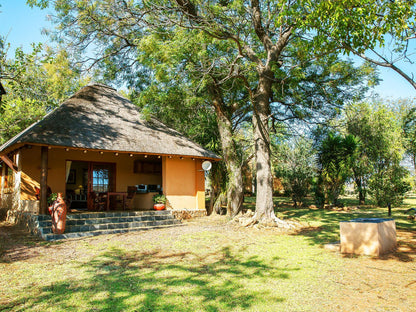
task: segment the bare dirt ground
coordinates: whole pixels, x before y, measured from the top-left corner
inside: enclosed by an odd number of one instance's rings
[[[343,260],[343,269],[334,273],[331,278],[339,287],[331,297],[331,307],[339,307],[337,311],[416,311],[416,231],[407,231],[397,230],[398,247],[396,251],[382,257],[348,256],[342,255],[336,251],[326,251]],[[43,241],[6,222],[0,222],[0,262],[6,263],[21,261],[32,263],[39,261],[51,261],[58,258],[73,259],[87,257],[91,257],[91,251],[100,254],[100,250],[89,250],[87,255],[77,245],[84,239],[74,239],[51,244]],[[284,235],[280,229],[265,229],[243,228],[234,223],[227,222],[226,218],[222,216],[211,216],[187,221],[181,229],[182,234],[190,234],[205,230],[223,233],[224,240],[229,240],[230,236],[234,241],[243,240],[255,240],[255,235]],[[120,235],[106,235],[88,238],[90,244],[96,244],[97,246],[110,240],[115,244],[119,240],[124,245],[137,243],[137,233],[129,233]],[[141,240],[148,238],[150,240],[163,235],[170,235],[175,231],[171,228],[162,229],[140,232]],[[319,229],[311,228],[302,231],[319,231]]]

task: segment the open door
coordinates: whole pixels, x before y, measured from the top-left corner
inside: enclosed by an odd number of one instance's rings
[[[97,163],[89,162],[88,179],[88,210],[98,210],[97,203],[100,197],[101,199],[105,193],[114,191],[115,187],[115,164],[109,163]]]
[[[81,161],[68,161],[66,163],[66,197],[71,203],[71,209],[76,210],[88,210],[92,211],[100,209],[96,204],[98,195],[113,191],[115,188],[115,163],[100,163]]]

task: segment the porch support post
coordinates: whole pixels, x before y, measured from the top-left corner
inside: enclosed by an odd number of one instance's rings
[[[21,151],[18,151],[15,155],[15,161],[17,169],[18,170],[14,172],[14,184],[13,189],[14,187],[13,194],[13,210],[17,211],[21,211],[21,160]]]
[[[48,147],[46,146],[42,146],[41,149],[41,169],[40,190],[40,214],[47,214],[47,187],[48,165]]]

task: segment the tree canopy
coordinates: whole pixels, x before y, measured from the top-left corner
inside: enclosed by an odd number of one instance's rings
[[[286,129],[302,132],[306,126],[325,124],[339,114],[345,104],[362,100],[368,87],[378,83],[374,60],[370,59],[359,67],[341,55],[354,53],[362,56],[369,51],[375,53],[391,38],[395,41],[394,50],[405,54],[409,35],[414,29],[415,1],[309,1],[257,1],[224,0],[215,1],[185,0],[125,1],[107,0],[92,2],[88,0],[27,0],[30,5],[53,8],[56,13],[53,18],[57,28],[50,34],[66,47],[69,56],[76,64],[102,81],[129,88],[128,95],[146,112],[152,113],[206,146],[214,149],[220,146],[226,164],[228,180],[227,193],[232,206],[231,211],[237,213],[242,200],[241,169],[245,162],[244,149],[238,142],[236,135],[243,122],[250,122],[253,133],[249,140],[254,149],[257,187],[256,214],[253,219],[267,222],[275,220],[272,191],[271,132],[284,123]],[[330,154],[326,155],[323,148],[321,155],[330,165],[324,171],[333,185],[338,184],[331,192],[332,201],[336,201],[348,172],[340,169],[359,157],[353,153],[334,167]],[[328,149],[337,142],[343,145],[355,138],[336,134],[328,139]],[[363,163],[360,171],[356,168],[356,176],[362,178],[366,173]],[[345,156],[343,146],[336,155]],[[196,116],[205,122],[197,122]]]
[[[62,50],[56,53],[51,49],[40,44],[33,44],[31,53],[24,53],[21,48],[15,49],[13,58],[8,56],[9,48],[9,44],[2,38],[0,38],[0,78],[7,92],[2,98],[0,105],[0,145],[24,129],[32,123],[37,121],[42,118],[45,114],[54,108],[62,101],[77,90],[83,83],[80,79],[80,74],[77,70],[73,68],[68,59],[66,52]]]
[[[406,179],[408,171],[400,165],[405,151],[404,139],[400,125],[400,120],[391,109],[388,108],[385,104],[377,103],[370,104],[366,103],[357,103],[348,107],[346,111],[347,118],[346,123],[348,133],[355,136],[360,142],[358,150],[360,157],[356,158],[353,167],[358,167],[361,174],[362,187],[368,185],[368,191],[373,195],[376,200],[378,205],[383,206],[398,203],[402,200],[404,193],[408,191],[410,186]]]
[[[216,1],[212,2],[196,1],[115,1],[109,0],[98,2],[68,1],[28,1],[44,8],[50,2],[57,13],[55,20],[59,27],[57,33],[77,54],[89,48],[94,50],[95,54],[86,56],[82,59],[88,67],[96,64],[103,74],[103,78],[115,81],[121,79],[129,86],[140,88],[150,86],[155,79],[163,86],[170,87],[175,81],[192,88],[199,87],[211,92],[212,103],[223,103],[218,113],[224,113],[224,120],[233,118],[234,96],[244,95],[251,106],[257,166],[257,190],[263,195],[257,197],[256,219],[274,219],[272,196],[269,127],[271,118],[280,121],[291,119],[304,119],[325,115],[332,116],[342,105],[340,98],[355,97],[353,85],[359,85],[360,71],[355,70],[349,63],[340,61],[335,52],[333,41],[326,41],[318,36],[327,38],[327,34],[322,34],[314,29],[316,14],[326,15],[326,7],[320,3],[271,1],[267,2],[253,1]],[[174,79],[180,73],[185,73],[183,80]],[[146,74],[148,79],[140,79]]]

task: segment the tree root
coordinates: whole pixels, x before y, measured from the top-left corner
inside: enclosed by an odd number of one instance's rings
[[[283,220],[276,217],[268,219],[263,220],[259,220],[251,210],[248,210],[246,213],[237,215],[232,221],[239,223],[238,224],[243,227],[265,227],[263,228],[272,227],[276,227],[285,229],[290,230],[294,230],[300,227],[300,225],[298,222],[287,220]]]

